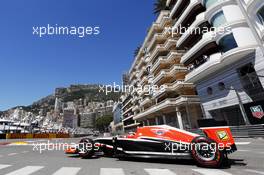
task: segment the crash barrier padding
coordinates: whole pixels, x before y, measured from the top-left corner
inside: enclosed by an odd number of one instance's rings
[[[49,138],[56,138],[56,134],[55,134],[51,133],[53,134],[49,134]]]
[[[69,134],[61,133],[44,133],[34,134],[18,133],[11,133],[7,134],[0,134],[0,139],[24,139],[41,138],[69,138],[70,136]]]
[[[56,138],[69,138],[71,136],[69,134],[63,133],[58,133],[57,135],[56,133]]]
[[[28,139],[30,139],[34,137],[33,134],[27,134],[26,137]]]
[[[33,138],[49,138],[49,134],[47,133],[41,133],[39,134],[35,134],[34,133]]]
[[[0,139],[6,139],[6,134],[0,134]]]
[[[17,133],[13,133],[11,134],[6,134],[6,138],[9,139],[26,139],[27,138],[26,135],[28,134]]]

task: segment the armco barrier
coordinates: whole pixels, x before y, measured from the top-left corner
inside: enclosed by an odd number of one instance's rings
[[[70,136],[69,134],[61,133],[44,133],[34,134],[18,133],[10,133],[8,134],[0,134],[0,139],[24,139],[41,138],[48,138],[46,139],[53,138],[69,138]]]

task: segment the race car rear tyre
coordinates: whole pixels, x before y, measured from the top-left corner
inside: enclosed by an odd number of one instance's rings
[[[200,136],[195,138],[194,138],[191,144],[190,149],[191,147],[191,153],[193,158],[196,162],[198,166],[206,167],[211,168],[216,168],[221,166],[224,156],[223,152],[221,152],[218,148],[218,144],[214,141],[210,139],[205,137]]]
[[[86,138],[84,139],[82,139],[79,144],[79,156],[83,158],[91,158],[94,154],[94,141],[92,139]]]

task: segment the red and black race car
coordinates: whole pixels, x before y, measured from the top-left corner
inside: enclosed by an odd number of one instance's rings
[[[157,158],[176,159],[194,159],[199,166],[210,167],[218,167],[222,164],[224,160],[227,160],[227,154],[234,152],[237,149],[229,127],[216,127],[200,128],[202,134],[197,134],[165,125],[159,125],[157,126],[151,126],[139,127],[135,133],[131,133],[125,136],[119,136],[104,138],[97,138],[93,139],[87,138],[82,139],[79,144],[66,150],[66,154],[78,154],[84,158],[90,158],[99,153],[101,154],[110,155],[122,159],[128,157]]]

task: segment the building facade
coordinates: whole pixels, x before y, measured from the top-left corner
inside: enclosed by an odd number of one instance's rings
[[[122,108],[122,103],[120,102],[116,102],[113,107],[113,116],[112,131],[114,133],[121,133],[119,134],[123,133],[123,124],[122,119],[123,121]]]
[[[175,20],[172,16],[173,13],[169,10],[162,11],[156,20],[149,29],[146,37],[133,63],[129,72],[129,84],[128,91],[121,97],[122,101],[123,121],[125,131],[133,131],[139,125],[155,125],[166,124],[184,129],[197,128],[197,120],[202,118],[202,113],[200,105],[200,101],[196,93],[193,83],[185,82],[185,77],[188,72],[188,68],[180,62],[185,50],[181,48],[177,48],[176,45],[179,39],[179,34],[172,35],[169,29],[173,27]]]
[[[77,110],[73,109],[67,108],[69,109],[64,109],[63,112],[63,121],[62,126],[66,128],[77,128],[78,126],[78,114],[77,116],[76,111]]]
[[[196,85],[196,89],[201,101],[205,118],[213,118],[216,120],[222,120],[226,121],[228,125],[238,125],[263,123],[264,110],[264,91],[263,87],[264,83],[263,75],[264,75],[263,55],[264,51],[263,46],[264,2],[255,0],[178,0],[178,1],[168,0],[167,5],[171,8],[170,16],[174,21],[173,30],[179,30],[184,27],[186,31],[179,34],[179,39],[176,45],[178,49],[182,49],[186,50],[179,62],[188,68],[188,73],[185,78],[185,83],[192,83]],[[207,32],[196,32],[200,29],[207,29]]]

